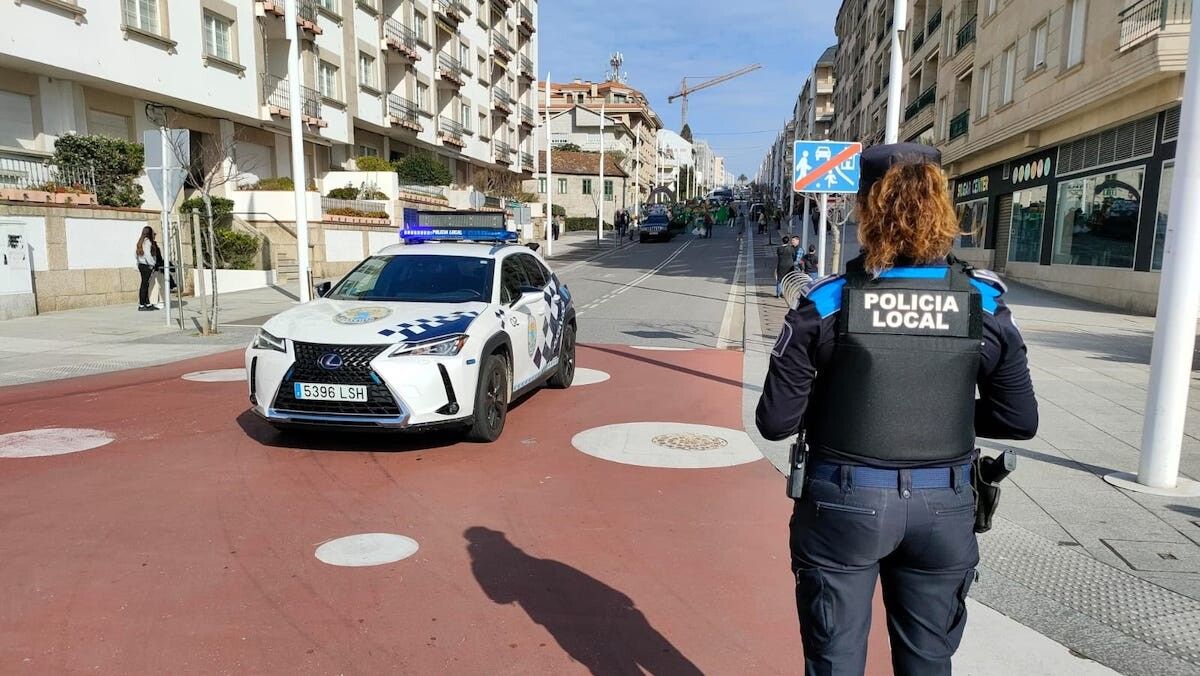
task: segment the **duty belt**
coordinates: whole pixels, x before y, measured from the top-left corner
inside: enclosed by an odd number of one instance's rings
[[[953,467],[902,469],[885,469],[861,466],[835,464],[826,462],[817,462],[812,465],[809,477],[839,483],[843,472],[850,472],[850,485],[858,487],[889,488],[897,488],[900,484],[902,472],[909,475],[911,489],[922,489],[953,488],[955,484],[954,474],[957,469],[960,473],[962,485],[969,485],[971,480],[971,465],[967,464]]]

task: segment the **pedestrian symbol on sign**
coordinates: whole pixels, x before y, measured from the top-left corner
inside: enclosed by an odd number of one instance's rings
[[[794,167],[793,178],[794,190],[798,192],[829,193],[855,193],[858,189],[860,169],[858,159],[862,144],[854,143],[823,141],[796,141],[794,148],[794,157],[798,158]]]

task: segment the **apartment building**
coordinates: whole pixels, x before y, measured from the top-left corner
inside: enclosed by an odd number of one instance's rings
[[[1155,311],[1169,204],[1191,19],[1191,3],[1185,0],[1141,0],[1119,3],[1096,0],[975,0],[942,3],[946,30],[931,54],[921,45],[909,63],[907,99],[911,108],[915,90],[922,89],[915,102],[937,101],[904,123],[904,137],[934,141],[941,148],[962,223],[961,255],[1020,281],[1139,312]]]
[[[624,170],[631,172],[637,160],[636,153],[640,151],[636,134],[621,119],[604,114],[602,126],[600,109],[592,109],[582,105],[575,105],[566,110],[552,113],[549,125],[550,143],[555,149],[568,145],[575,145],[583,152],[599,152],[603,144],[605,152],[617,160]],[[546,125],[541,125],[535,132],[537,147],[544,149],[546,145]]]
[[[688,186],[680,185],[680,178],[684,168],[694,172],[695,162],[693,144],[675,132],[668,129],[663,129],[658,132],[658,169],[656,173],[656,185],[669,189],[679,197],[681,188],[686,192],[685,196],[690,196],[697,178],[693,175],[688,181]]]
[[[837,114],[832,126],[832,139],[844,141],[859,141],[867,145],[882,142],[886,123],[886,111],[891,49],[890,33],[893,23],[893,0],[844,0],[836,17],[835,32],[838,40],[833,70],[836,86],[833,101]]]
[[[550,83],[550,113],[552,119],[559,113],[581,106],[594,111],[603,109],[609,120],[617,121],[634,134],[635,147],[640,145],[640,152],[635,152],[636,158],[635,165],[630,167],[630,173],[635,175],[642,194],[636,198],[643,201],[648,194],[655,176],[656,156],[656,135],[664,126],[659,116],[651,107],[643,93],[621,82],[607,81],[598,83],[577,79],[568,83]],[[546,83],[542,81],[538,101],[544,116]]]
[[[834,71],[837,59],[837,45],[826,49],[818,59],[811,74],[807,78],[801,90],[793,118],[799,124],[798,135],[800,139],[820,140],[830,138],[833,130],[834,113],[835,109],[834,94],[836,79]]]
[[[537,45],[537,0],[298,0],[301,61],[301,111],[290,111],[284,0],[105,0],[34,0],[0,5],[0,25],[14,27],[0,44],[0,157],[10,173],[42,164],[53,150],[55,139],[66,133],[96,133],[140,141],[143,132],[164,124],[191,130],[194,146],[212,137],[234,149],[227,168],[244,185],[266,177],[290,175],[289,119],[295,113],[303,118],[307,174],[318,176],[333,168],[353,168],[353,157],[368,155],[397,158],[418,150],[433,152],[464,186],[483,168],[525,173],[532,169]],[[157,207],[148,190],[146,207]]]
[[[696,177],[697,194],[705,194],[718,186],[716,182],[718,179],[716,171],[717,165],[717,157],[708,142],[698,139],[693,141],[693,154]]]

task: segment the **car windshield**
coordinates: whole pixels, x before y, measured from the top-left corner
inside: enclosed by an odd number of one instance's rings
[[[333,289],[327,297],[336,300],[457,303],[478,301],[491,302],[494,263],[493,259],[464,256],[422,255],[399,255],[395,256],[374,256],[363,261]]]

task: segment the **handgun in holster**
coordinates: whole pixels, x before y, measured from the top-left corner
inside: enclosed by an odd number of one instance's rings
[[[789,497],[796,499],[800,499],[803,493],[808,453],[806,448],[803,433],[800,438],[792,444],[790,451],[789,470],[787,489]]]
[[[985,533],[991,529],[993,517],[998,507],[1001,490],[998,484],[1006,478],[1016,467],[1016,455],[1010,450],[1006,450],[1001,455],[993,457],[978,455],[973,462],[972,475],[972,482],[976,495],[976,504],[974,532]]]

